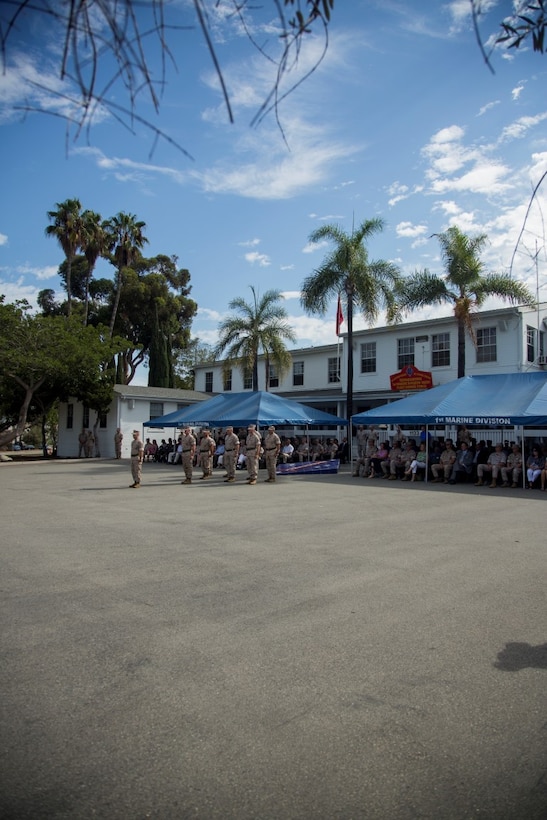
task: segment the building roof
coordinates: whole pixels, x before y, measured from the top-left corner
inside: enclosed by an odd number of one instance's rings
[[[123,385],[115,384],[113,392],[119,394],[121,398],[138,398],[150,400],[170,400],[190,404],[211,398],[211,394],[193,390],[144,386],[140,385]]]

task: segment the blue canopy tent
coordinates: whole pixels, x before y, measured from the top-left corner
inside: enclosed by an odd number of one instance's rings
[[[393,424],[430,425],[447,424],[513,426],[521,427],[523,458],[524,465],[524,427],[547,426],[547,372],[537,372],[467,376],[353,416],[352,423],[358,425]],[[526,473],[523,468],[523,484]]]
[[[228,395],[224,394],[143,423],[145,427],[157,427],[168,426],[179,427],[185,424],[217,426],[246,426],[251,423],[261,427],[272,425],[281,426],[288,425],[293,426],[348,425],[347,420],[275,394],[263,391],[249,392],[245,391]]]
[[[348,424],[347,420],[290,399],[284,398],[278,395],[263,391],[236,393],[222,405],[218,406],[218,412],[214,412],[209,420],[210,425],[224,426],[229,423],[235,426],[245,426],[252,422],[262,427],[271,425],[280,426],[310,426],[333,425],[340,426]]]
[[[160,417],[144,422],[143,426],[148,427],[170,427],[179,428],[187,424],[196,424],[207,423],[203,418],[203,413],[207,414],[213,411],[224,403],[230,397],[225,394],[220,394],[210,399],[199,402]],[[200,418],[196,418],[196,413]]]
[[[547,372],[542,372],[519,373],[467,376],[353,416],[352,423],[367,425],[384,423],[421,425],[440,424],[484,424],[506,426],[547,426]]]

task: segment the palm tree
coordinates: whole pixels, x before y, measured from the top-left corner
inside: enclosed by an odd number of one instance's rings
[[[381,309],[385,309],[388,322],[397,321],[398,315],[397,292],[401,282],[400,270],[393,263],[382,260],[371,261],[364,243],[374,234],[382,230],[384,226],[383,219],[376,218],[364,221],[350,236],[336,225],[327,224],[310,234],[310,242],[317,243],[326,239],[332,241],[335,247],[326,257],[320,267],[305,279],[302,286],[301,304],[306,312],[325,315],[330,300],[340,297],[345,301],[347,324],[347,392],[346,409],[348,422],[353,414],[353,318],[354,308],[359,308],[369,325],[374,323]]]
[[[101,216],[97,213],[91,210],[85,210],[82,215],[82,223],[81,246],[87,262],[87,271],[85,285],[84,325],[87,325],[88,318],[89,296],[89,285],[92,278],[96,263],[99,257],[103,256],[108,251],[108,237],[106,229],[106,223],[102,221]]]
[[[70,317],[72,306],[71,273],[72,263],[81,244],[82,226],[81,204],[78,199],[68,199],[63,202],[56,204],[57,211],[48,211],[47,216],[53,223],[47,226],[45,232],[47,236],[54,236],[61,246],[67,261],[66,283],[67,289],[67,312]]]
[[[473,326],[473,313],[480,308],[488,297],[494,296],[513,303],[533,305],[535,300],[532,294],[525,285],[512,279],[509,275],[499,274],[484,274],[484,266],[480,259],[480,254],[487,240],[485,233],[470,238],[456,226],[452,226],[443,233],[435,234],[439,240],[446,273],[444,277],[433,274],[428,270],[419,271],[405,281],[401,297],[401,308],[408,310],[414,310],[430,305],[447,303],[453,306],[458,328],[458,378],[465,376],[466,363],[465,356],[465,339],[467,333],[476,345],[476,338]]]
[[[251,285],[253,300],[251,305],[242,298],[235,298],[229,304],[229,310],[238,311],[240,315],[230,315],[219,324],[219,341],[214,352],[215,358],[219,358],[226,352],[224,367],[225,371],[232,366],[238,366],[243,373],[252,372],[253,391],[258,391],[258,357],[261,352],[266,356],[266,390],[268,386],[268,371],[270,362],[274,364],[281,378],[291,366],[291,356],[285,345],[284,340],[296,342],[296,335],[287,320],[287,314],[284,306],[280,304],[281,294],[278,290],[269,290],[260,298]]]
[[[143,230],[146,226],[143,221],[138,221],[135,215],[120,212],[105,223],[108,240],[108,245],[112,255],[112,260],[117,270],[115,298],[110,323],[110,338],[113,334],[123,283],[123,270],[133,265],[140,255],[140,249],[149,241],[144,235]]]

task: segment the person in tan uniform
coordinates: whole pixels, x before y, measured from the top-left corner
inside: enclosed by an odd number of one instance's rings
[[[78,437],[79,448],[78,457],[79,458],[86,454],[87,433],[85,429],[82,430]]]
[[[433,482],[441,482],[448,483],[452,473],[452,469],[456,459],[456,451],[455,451],[451,440],[447,440],[445,444],[445,448],[441,453],[439,463],[431,465],[431,469],[433,477]],[[443,474],[443,478],[440,477],[441,470]]]
[[[478,479],[474,486],[481,486],[484,484],[485,472],[491,474],[491,479],[490,488],[495,488],[497,485],[497,480],[498,476],[501,472],[502,467],[506,466],[507,457],[503,450],[503,445],[499,443],[495,445],[495,451],[489,455],[486,464],[479,464],[477,468],[477,475]]]
[[[277,460],[281,446],[281,442],[279,437],[275,431],[275,427],[273,425],[268,427],[267,434],[265,438],[264,444],[266,467],[268,473],[268,477],[265,481],[268,483],[272,483],[276,481],[276,470]]]
[[[210,430],[206,428],[202,432],[201,440],[199,445],[200,461],[202,469],[202,475],[199,480],[205,480],[211,477],[212,473],[213,455],[216,448],[215,442],[211,435]]]
[[[123,438],[123,434],[118,426],[114,435],[115,453],[115,459],[121,459],[121,455]]]
[[[501,472],[503,480],[502,487],[509,487],[509,471],[511,474],[511,487],[516,488],[519,484],[522,472],[522,455],[520,447],[516,444],[512,446],[512,452],[508,455],[506,465],[501,467]]]
[[[258,472],[258,466],[260,457],[261,437],[257,430],[255,424],[248,425],[248,433],[245,441],[246,457],[246,464],[248,472],[247,482],[251,485],[256,484]]]
[[[138,430],[134,430],[132,434],[131,451],[131,471],[133,479],[133,484],[129,488],[140,488],[141,484],[142,470],[142,465],[144,457],[144,445],[140,437],[140,433]]]
[[[191,431],[190,427],[188,426],[183,429],[183,434],[181,438],[181,451],[182,465],[185,475],[185,479],[180,483],[185,484],[189,484],[192,482],[193,464],[196,446],[196,440]]]
[[[240,442],[239,437],[235,434],[232,426],[227,426],[224,442],[225,446],[224,459],[224,466],[226,470],[226,475],[225,482],[230,483],[235,481],[235,472],[239,454],[240,446]]]
[[[95,442],[95,438],[91,429],[90,428],[87,432],[85,447],[85,454],[86,458],[91,458],[93,455],[93,451]]]

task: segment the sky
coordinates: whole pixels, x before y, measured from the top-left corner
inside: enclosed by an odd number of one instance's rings
[[[405,275],[424,268],[443,274],[436,235],[454,224],[470,235],[485,233],[489,240],[482,256],[488,271],[510,273],[547,301],[547,178],[530,207],[531,193],[547,169],[547,57],[525,47],[517,51],[490,47],[500,22],[512,11],[509,0],[484,0],[479,27],[493,70],[486,65],[474,34],[468,0],[335,0],[326,54],[316,66],[326,44],[320,28],[307,38],[281,89],[298,86],[280,102],[277,121],[273,113],[252,124],[273,85],[276,65],[264,55],[276,55],[278,44],[274,1],[266,0],[245,32],[226,1],[208,3],[211,37],[232,106],[234,122],[230,124],[217,76],[189,0],[175,0],[166,6],[168,54],[163,83],[160,50],[151,36],[144,41],[148,65],[160,96],[157,114],[144,90],[137,96],[134,122],[102,106],[93,110],[85,129],[68,126],[64,116],[74,117],[74,84],[59,77],[63,40],[50,19],[30,11],[21,14],[7,41],[5,70],[0,76],[0,292],[10,302],[24,297],[35,307],[38,291],[51,287],[62,297],[58,267],[65,257],[55,240],[46,236],[47,212],[69,197],[107,218],[125,210],[146,223],[146,255],[174,254],[191,275],[191,297],[199,304],[191,334],[210,345],[217,341],[218,326],[236,296],[251,301],[251,285],[261,294],[270,289],[281,290],[298,348],[336,342],[334,300],[325,317],[305,315],[300,305],[301,282],[321,264],[331,245],[308,242],[312,230],[333,222],[347,232],[365,220],[380,216],[386,226],[367,243],[370,258],[394,261]],[[106,95],[117,107],[129,104],[122,83],[112,82]],[[412,314],[412,320],[450,314],[445,306]],[[114,79],[107,56],[100,65],[99,83]],[[102,261],[95,275],[113,276],[113,267]],[[154,124],[168,138],[156,140],[144,121]],[[0,19],[3,30],[9,5],[4,4]],[[146,9],[136,8],[146,30]],[[357,317],[356,329],[366,325]]]

